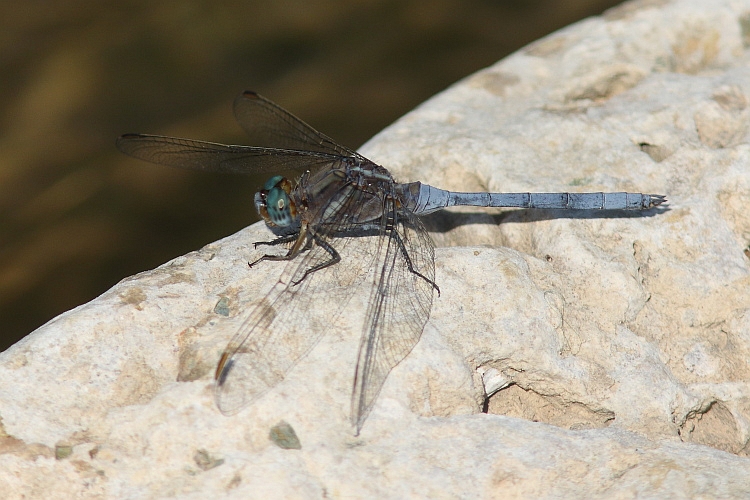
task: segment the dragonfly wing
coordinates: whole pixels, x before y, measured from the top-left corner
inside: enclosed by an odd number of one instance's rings
[[[296,285],[306,270],[330,259],[330,254],[321,246],[313,246],[310,250],[288,263],[276,285],[254,309],[225,348],[216,371],[215,394],[217,405],[223,414],[234,414],[283,380],[287,372],[316,345],[324,333],[329,330],[351,294],[347,293],[348,283],[342,280],[336,272],[330,272],[336,265],[321,271],[312,273]],[[320,307],[321,301],[339,305],[338,311]]]
[[[375,285],[372,290],[368,305],[357,362],[352,399],[351,419],[358,433],[370,411],[390,371],[409,354],[420,338],[431,309],[434,290],[434,249],[431,239],[419,220],[412,213],[393,211],[395,222],[381,233],[376,265]]]
[[[249,136],[253,144],[259,146],[286,149],[312,151],[336,156],[361,157],[357,153],[339,144],[271,101],[251,91],[246,91],[237,97],[234,102],[234,113],[238,122]]]
[[[226,145],[209,142],[163,136],[140,134],[127,134],[118,138],[116,145],[120,151],[133,157],[153,163],[186,169],[210,172],[245,174],[309,169],[314,170],[325,164],[339,160],[340,156],[319,152],[248,146]]]

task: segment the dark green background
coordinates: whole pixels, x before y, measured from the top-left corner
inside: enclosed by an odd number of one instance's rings
[[[0,20],[0,351],[59,313],[96,297],[123,278],[158,265],[236,231],[256,220],[251,198],[260,180],[193,173],[145,164],[118,154],[113,140],[124,132],[156,133],[231,143],[243,143],[242,132],[231,116],[231,100],[245,88],[262,93],[345,145],[356,147],[403,114],[447,86],[544,35],[584,17],[600,13],[619,2],[607,0],[460,1],[456,0],[328,1],[60,1],[5,2]]]

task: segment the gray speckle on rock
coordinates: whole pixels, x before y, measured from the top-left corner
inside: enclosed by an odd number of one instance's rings
[[[300,441],[293,428],[290,424],[282,420],[270,429],[269,434],[269,439],[278,446],[283,449],[293,449],[298,450],[302,448]]]

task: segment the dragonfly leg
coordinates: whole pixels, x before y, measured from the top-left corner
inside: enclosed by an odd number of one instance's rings
[[[338,263],[341,259],[337,251],[329,244],[325,240],[314,234],[313,233],[313,238],[317,244],[323,248],[331,257],[331,259],[306,269],[303,275],[299,280],[292,282],[293,286],[300,283],[311,274],[330,266]]]
[[[293,235],[280,237],[269,242],[256,242],[255,245],[261,244],[274,245],[295,241],[294,245],[289,250],[286,255],[264,255],[253,262],[248,264],[250,268],[263,261],[277,261],[290,260],[294,258],[302,251],[310,248],[312,242],[308,235],[306,226],[300,232]]]
[[[298,234],[291,234],[293,235],[282,236],[270,241],[254,242],[253,244],[255,248],[262,245],[271,246],[287,243],[294,241],[298,238]]]
[[[421,278],[431,285],[437,292],[440,297],[440,290],[437,284],[433,281],[414,269],[413,264],[403,241],[397,231],[390,229],[390,237],[396,240],[403,255],[409,271],[417,276]]]

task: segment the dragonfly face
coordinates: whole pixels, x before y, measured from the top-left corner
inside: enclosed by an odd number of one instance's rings
[[[269,179],[265,184],[262,190],[256,193],[254,199],[257,211],[269,227],[274,227],[285,228],[293,225],[298,224],[299,220],[296,205],[290,196],[292,188],[291,182],[284,177],[277,175]]]

